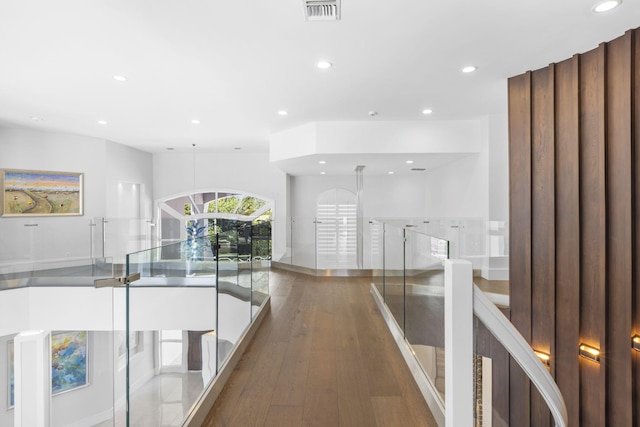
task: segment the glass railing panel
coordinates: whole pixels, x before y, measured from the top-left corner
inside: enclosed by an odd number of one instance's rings
[[[409,228],[405,233],[405,338],[412,347],[417,359],[425,374],[437,391],[443,402],[445,397],[444,383],[445,379],[444,322],[444,272],[443,261],[448,258],[448,241],[416,232]]]
[[[95,223],[93,219],[31,217],[33,218],[7,218],[0,221],[0,274],[27,272],[36,271],[42,263],[60,262],[60,267],[71,266],[77,264],[87,264],[87,260],[102,256],[93,252],[93,242],[95,238]]]
[[[252,264],[249,255],[251,250],[250,225],[229,222],[231,223],[222,225],[221,231],[218,235],[218,248],[217,266],[218,276],[217,280],[218,292],[218,326],[217,335],[218,357],[217,366],[219,370],[226,361],[231,351],[251,322],[252,314],[251,298],[252,294],[251,281],[251,272]],[[239,242],[244,248],[240,257],[238,250]],[[249,248],[245,248],[248,243]]]
[[[317,268],[316,249],[316,222],[314,217],[295,217],[291,219],[291,262],[293,265],[315,269]]]
[[[404,228],[384,223],[384,290],[385,302],[389,308],[401,330],[404,331],[405,326],[404,299],[405,295],[404,278]]]
[[[254,317],[258,310],[266,301],[269,294],[269,273],[272,256],[271,253],[271,221],[254,221],[251,227],[251,279],[252,293],[251,297],[252,309],[252,317]]]
[[[128,274],[141,273],[141,279],[127,286],[128,319],[125,335],[129,348],[127,370],[129,424],[137,426],[180,426],[192,407],[216,373],[216,345],[217,316],[216,261],[214,256],[215,240],[204,237],[128,255],[127,260]]]
[[[369,221],[370,227],[371,266],[372,274],[372,280],[378,292],[383,299],[385,298],[384,285],[384,223],[374,220]]]
[[[155,234],[155,225],[152,221],[145,219],[119,218],[105,218],[102,220],[104,244],[104,250],[107,255],[113,257],[116,262],[120,263],[124,263],[126,254],[148,249],[152,247],[153,237]]]

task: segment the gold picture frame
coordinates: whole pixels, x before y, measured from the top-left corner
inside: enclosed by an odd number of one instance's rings
[[[1,169],[0,174],[0,180],[1,190],[0,194],[1,210],[1,217],[48,216],[83,216],[83,173],[44,171],[13,169]]]

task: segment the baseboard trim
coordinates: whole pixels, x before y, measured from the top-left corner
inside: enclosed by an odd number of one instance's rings
[[[372,277],[372,269],[316,269],[289,264],[276,261],[272,261],[271,268],[275,268],[277,269],[319,277]]]

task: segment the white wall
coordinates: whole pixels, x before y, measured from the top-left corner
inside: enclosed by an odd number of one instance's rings
[[[90,258],[91,246],[89,221],[95,217],[116,216],[118,209],[118,180],[139,183],[146,193],[143,197],[147,216],[151,214],[152,168],[152,155],[122,145],[100,139],[55,132],[46,132],[24,129],[0,127],[0,168],[72,172],[84,173],[84,207],[82,216],[62,217],[0,217],[0,265],[9,263],[77,258]],[[37,227],[25,227],[25,224],[37,224]]]
[[[153,159],[151,154],[107,140],[106,145],[106,164],[108,165],[105,176],[106,196],[106,204],[105,215],[110,218],[115,218],[119,216],[118,189],[118,184],[122,183],[141,184],[141,206],[139,218],[152,218],[153,214]]]
[[[104,188],[107,165],[105,161],[106,155],[106,142],[101,139],[54,132],[43,132],[32,130],[0,127],[0,168],[22,169],[84,173],[84,215],[89,218],[105,215],[106,200]],[[5,217],[1,220],[11,220]]]
[[[500,116],[490,116],[488,119],[489,143],[489,219],[493,221],[509,221],[509,208],[508,204],[509,196],[509,158],[508,135],[508,120],[506,115]]]
[[[111,417],[114,397],[114,365],[117,373],[117,363],[114,364],[114,355],[111,332],[102,332],[90,331],[88,335],[88,378],[89,386],[52,396],[51,406],[53,426],[93,425]],[[8,342],[13,339],[14,335],[0,336],[0,426],[7,427],[14,425],[14,410],[8,408]],[[122,382],[121,388],[125,381],[124,372],[121,372],[116,381]],[[149,353],[153,354],[153,350],[149,349]]]
[[[273,200],[274,204],[274,218],[278,218],[286,213],[287,199],[287,175],[282,171],[269,163],[268,153],[221,153],[198,151],[196,146],[195,167],[195,191],[199,191],[215,189],[222,190],[230,190],[247,193]],[[154,189],[154,201],[171,196],[194,190],[193,157],[193,151],[180,151],[176,150],[154,154],[153,159]],[[273,248],[274,258],[285,252],[286,241],[285,234],[286,229],[277,220],[273,226]]]
[[[327,190],[339,188],[356,193],[356,176],[354,172],[353,176],[296,176],[290,178],[291,184],[290,188],[291,216],[295,218],[293,239],[295,247],[293,249],[295,264],[315,269],[315,228],[313,221],[316,215],[316,208],[318,196]],[[367,175],[365,168],[363,175],[363,215],[365,219],[374,218],[393,218],[424,217],[425,189],[424,175],[419,173],[408,175]],[[363,235],[363,268],[370,268],[371,263],[369,225],[365,220]]]

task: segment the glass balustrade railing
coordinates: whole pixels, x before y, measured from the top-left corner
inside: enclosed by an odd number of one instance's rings
[[[449,250],[452,258],[469,260],[473,263],[474,269],[490,280],[508,280],[508,224],[503,221],[488,221],[470,218],[363,218],[362,224],[363,246],[361,265],[357,257],[357,219],[349,216],[326,216],[324,217],[289,217],[279,220],[286,225],[286,250],[284,255],[275,260],[279,262],[312,269],[357,269],[376,270],[379,262],[381,244],[379,241],[380,231],[375,228],[380,223],[401,228],[411,225],[411,229],[449,242]]]
[[[216,236],[201,238],[128,254],[123,278],[116,279],[109,260],[88,270],[77,266],[60,268],[54,264],[36,267],[38,278],[30,272],[20,287],[2,285],[8,282],[0,280],[0,366],[0,425],[10,427],[17,425],[33,425],[33,414],[50,417],[52,426],[82,425],[103,426],[181,425],[226,361],[237,343],[269,295],[269,271],[271,255],[271,223],[233,223]],[[35,369],[38,360],[45,369]]]
[[[16,218],[4,218],[0,223],[0,279],[30,275],[49,275],[54,273],[39,271],[59,268],[84,267],[91,266],[96,259],[110,258],[113,264],[124,266],[126,254],[132,252],[152,247],[155,240],[155,224],[149,220],[106,218],[75,218],[20,217]]]
[[[444,355],[444,278],[443,261],[448,258],[448,241],[424,234],[416,231],[412,228],[404,228],[404,251],[405,310],[405,337],[422,369],[440,395],[444,400],[444,370],[445,366]]]
[[[216,236],[197,238],[127,255],[127,276],[140,273],[140,279],[127,285],[128,314],[126,335],[129,339],[128,388],[128,415],[131,426],[181,425],[210,382],[223,366],[269,295],[270,239],[271,223],[229,222],[217,230]],[[145,344],[155,347],[155,359],[144,355]]]
[[[474,260],[450,260],[452,248],[448,240],[424,234],[425,227],[417,223],[398,220],[390,222],[371,220],[372,291],[384,312],[390,327],[416,378],[439,423],[449,425],[502,426],[518,424],[518,420],[510,420],[509,406],[531,403],[531,417],[548,426],[552,418],[558,426],[566,426],[566,413],[561,395],[551,376],[526,342],[493,302],[509,304],[506,295],[486,294],[473,284]],[[450,233],[451,228],[440,225],[432,232]],[[482,286],[492,286],[485,278]],[[449,411],[459,416],[453,421]],[[514,393],[513,384],[518,384],[518,391]],[[468,351],[468,359],[462,358]]]

